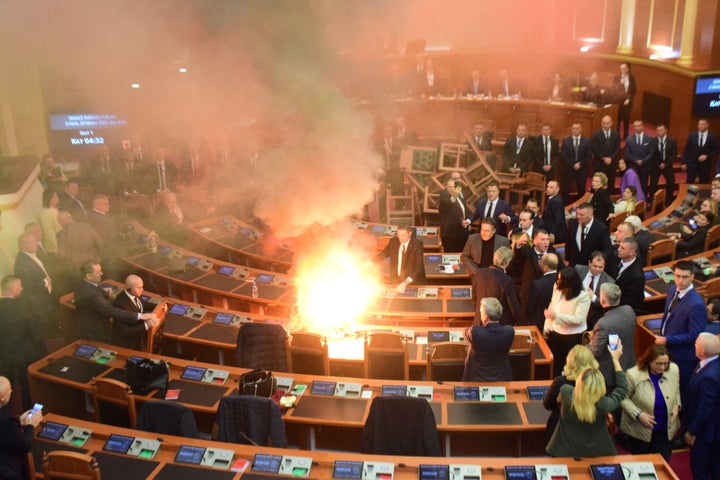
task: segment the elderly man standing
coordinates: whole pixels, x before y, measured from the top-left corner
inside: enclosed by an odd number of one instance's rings
[[[48,272],[47,267],[37,255],[38,247],[37,237],[30,233],[24,233],[18,239],[19,251],[15,259],[14,270],[15,275],[21,279],[23,288],[19,299],[25,312],[33,319],[36,326],[44,332],[50,327],[52,318],[57,302],[53,294],[53,282]]]
[[[153,322],[136,319],[133,321],[122,321],[116,320],[113,325],[114,343],[117,345],[137,350],[146,350],[147,331],[155,324]],[[155,305],[142,299],[142,295],[144,287],[144,283],[141,277],[131,274],[126,278],[125,287],[117,296],[113,302],[113,306],[136,314],[141,314],[154,311]]]
[[[110,337],[110,316],[117,322],[124,322],[128,323],[145,322],[149,329],[159,321],[154,313],[145,313],[128,311],[114,306],[110,303],[109,290],[102,288],[100,284],[103,274],[100,263],[96,261],[88,261],[81,268],[82,277],[74,292],[74,297],[80,337],[92,340],[107,342]]]
[[[508,247],[501,247],[493,254],[493,264],[488,268],[477,268],[472,278],[473,296],[476,306],[476,318],[478,318],[480,301],[484,298],[489,297],[497,298],[500,302],[502,307],[502,314],[498,321],[504,325],[513,325],[521,321],[521,310],[513,278],[505,272],[513,256],[513,252]]]
[[[502,235],[496,234],[495,221],[490,217],[482,219],[480,227],[480,233],[470,235],[462,252],[461,259],[469,274],[473,274],[478,268],[489,267],[492,263],[494,252],[501,247],[510,247],[510,240]]]
[[[514,329],[508,325],[501,325],[499,321],[503,313],[503,309],[498,299],[490,297],[482,298],[479,310],[480,315],[465,332],[466,339],[471,345],[463,374],[462,381],[511,381],[513,376],[508,354],[514,338]]]

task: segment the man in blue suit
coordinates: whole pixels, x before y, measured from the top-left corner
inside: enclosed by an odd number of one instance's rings
[[[655,343],[666,346],[672,360],[678,365],[680,373],[680,387],[682,404],[685,405],[689,381],[697,364],[694,345],[699,333],[704,331],[707,318],[704,301],[700,294],[695,290],[693,284],[694,276],[692,263],[688,261],[679,261],[673,266],[674,280],[675,284],[669,288],[659,336],[655,336]],[[686,426],[687,414],[685,410],[681,413],[681,419]]]
[[[471,223],[487,217],[493,218],[495,222],[498,235],[507,236],[508,232],[507,227],[508,223],[516,224],[518,220],[517,216],[513,211],[510,205],[504,200],[499,198],[500,189],[499,183],[495,181],[490,181],[486,188],[486,198],[482,199],[477,202],[475,210],[470,220]]]
[[[564,172],[562,186],[562,198],[569,202],[570,196],[571,183],[575,183],[577,191],[577,195],[576,199],[583,195],[586,191],[587,171],[591,158],[592,153],[589,139],[582,136],[582,126],[578,122],[571,125],[571,136],[564,138],[561,147],[560,153]]]
[[[687,417],[689,421],[684,437],[686,442],[690,447],[690,465],[694,479],[720,479],[720,419],[720,369],[720,338],[708,332],[704,332],[699,334],[695,344],[696,355],[699,360],[698,368],[691,379],[688,388],[687,401],[683,403],[683,410],[687,412]]]
[[[624,156],[627,166],[634,169],[638,176],[646,198],[649,198],[648,181],[650,174],[655,151],[654,146],[654,138],[644,133],[644,124],[642,120],[634,120],[633,125],[634,133],[626,138]]]
[[[683,151],[682,160],[682,170],[687,172],[687,183],[693,183],[699,176],[699,182],[705,184],[709,183],[709,173],[714,156],[716,156],[720,150],[720,145],[718,139],[718,135],[709,131],[709,123],[707,119],[701,118],[698,122],[698,130],[689,134]],[[716,173],[720,173],[720,166],[716,166]]]

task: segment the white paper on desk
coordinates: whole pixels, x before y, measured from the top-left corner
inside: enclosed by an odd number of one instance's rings
[[[361,397],[361,398],[366,399],[368,399],[372,398],[372,390],[362,390]]]

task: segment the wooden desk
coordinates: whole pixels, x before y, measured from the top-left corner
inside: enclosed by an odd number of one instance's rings
[[[233,451],[234,459],[241,458],[251,461],[256,453],[309,457],[313,459],[309,478],[332,478],[334,461],[391,462],[395,464],[394,478],[398,480],[414,480],[418,478],[419,465],[424,464],[444,465],[459,464],[480,466],[483,480],[505,480],[504,467],[508,465],[566,465],[573,480],[591,480],[589,468],[590,464],[599,464],[629,462],[652,462],[659,480],[677,480],[677,476],[660,455],[629,455],[578,460],[567,458],[463,458],[451,459],[440,457],[392,457],[377,455],[365,455],[335,451],[313,451],[253,446],[186,438],[163,434],[161,446],[154,458],[147,459],[103,452],[103,446],[111,434],[152,439],[157,438],[157,434],[130,429],[118,428],[48,412],[44,418],[41,427],[50,422],[72,425],[92,432],[91,437],[79,450],[96,457],[104,480],[125,479],[131,469],[148,470],[147,479],[166,478],[170,470],[183,469],[185,474],[196,478],[232,480],[250,477],[250,466],[244,475],[227,470],[202,467],[186,466],[174,462],[177,451],[183,445],[229,450]],[[67,449],[67,445],[36,437],[33,452],[36,465],[40,465],[43,450]],[[263,476],[268,480],[293,477]],[[126,464],[126,469],[117,467]]]
[[[408,385],[433,388],[432,406],[446,452],[458,455],[471,454],[510,455],[541,454],[545,444],[544,430],[548,413],[544,410],[540,401],[530,401],[525,388],[530,385],[549,385],[551,381],[493,383],[489,382],[440,384],[436,382],[375,380],[364,379],[361,389],[371,391],[373,396],[379,395],[383,385]],[[28,370],[32,395],[35,400],[44,404],[46,411],[67,415],[77,418],[90,418],[87,399],[93,378],[104,377],[125,380],[124,364],[127,358],[136,355],[152,358],[161,357],[96,342],[77,341],[31,365]],[[369,398],[345,398],[314,395],[309,391],[315,376],[275,372],[277,376],[292,379],[293,384],[309,385],[305,394],[298,397],[297,406],[284,415],[285,422],[303,448],[339,448],[359,451],[361,430],[366,420],[371,402]],[[169,388],[181,389],[179,402],[192,409],[201,430],[208,431],[213,422],[220,398],[236,391],[236,381],[246,369],[171,358]],[[505,401],[457,402],[453,399],[453,386],[493,387],[505,386],[507,396]],[[189,365],[230,372],[228,381],[221,385],[181,380],[182,371]],[[109,362],[101,363],[72,355],[81,344],[95,346],[118,352]],[[151,399],[164,397],[164,392],[154,390],[145,395],[135,395],[139,404]],[[342,377],[323,377],[324,380],[342,383],[358,383],[358,379]]]
[[[172,342],[164,342],[164,351],[180,354],[186,358],[189,352],[197,359],[221,365],[234,364],[238,326],[219,323],[215,319],[224,321],[237,315],[241,321],[268,322],[284,325],[291,325],[291,319],[284,317],[271,317],[210,307],[189,302],[182,302],[146,291],[144,294],[154,302],[166,302],[170,310],[176,304],[190,306],[191,310],[185,315],[167,314],[165,320],[163,337]],[[424,326],[420,327],[407,325],[406,328],[372,324],[373,318],[367,317],[365,323],[356,326],[357,330],[349,333],[349,338],[340,339],[331,332],[327,337],[329,342],[343,347],[330,349],[330,364],[332,373],[341,376],[363,377],[364,352],[362,342],[366,332],[376,330],[391,330],[403,333],[409,341],[409,360],[412,379],[424,379],[426,360],[428,332],[448,332],[451,338],[461,339],[464,328],[455,328]],[[552,380],[553,356],[545,340],[535,326],[515,326],[516,330],[529,331],[535,343],[535,378]],[[73,315],[75,307],[72,293],[61,297],[60,304],[67,309],[68,315]],[[121,290],[124,285],[114,281],[107,281],[102,284]],[[359,345],[354,345],[352,339],[356,339]],[[181,345],[172,345],[173,341]]]

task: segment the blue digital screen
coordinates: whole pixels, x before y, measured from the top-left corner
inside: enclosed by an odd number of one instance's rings
[[[333,474],[333,478],[338,479],[343,479],[358,480],[362,478],[363,462],[357,461],[348,461],[336,460],[334,463]]]
[[[645,280],[648,281],[653,280],[659,278],[657,274],[652,270],[648,270],[644,272]]]
[[[381,390],[382,396],[407,396],[407,387],[403,385],[383,385]]]
[[[479,401],[479,391],[478,387],[454,387],[454,401]]]
[[[441,263],[442,259],[442,255],[427,255],[425,258],[425,262],[428,263]]]
[[[452,298],[470,298],[471,296],[471,289],[469,288],[455,288],[451,289],[451,294]]]
[[[428,331],[428,342],[434,343],[439,342],[446,342],[450,340],[450,336],[449,331]]]
[[[255,471],[269,473],[278,473],[282,460],[282,456],[278,455],[273,455],[257,453],[253,459],[252,470]]]
[[[329,396],[334,395],[335,390],[336,386],[336,382],[326,381],[313,381],[311,389],[311,394],[316,395],[325,395]]]
[[[52,422],[47,422],[44,426],[42,430],[38,434],[39,437],[47,438],[55,441],[59,440],[67,429],[68,425]]]
[[[543,400],[544,397],[550,386],[541,385],[543,386],[527,386],[527,390],[528,396],[530,400]]]
[[[82,344],[74,351],[73,355],[80,357],[86,358],[90,358],[99,348],[94,346]]]
[[[190,256],[192,257],[188,257],[187,262],[188,265],[195,266],[199,263],[200,259],[198,257]]]
[[[169,313],[179,315],[184,315],[189,311],[190,307],[185,305],[179,304],[175,304],[170,308]]]
[[[419,480],[445,480],[450,479],[450,469],[449,465],[423,465],[422,463],[419,467]]]
[[[268,284],[272,282],[274,278],[272,275],[262,274],[257,275],[255,282],[260,283]]]
[[[213,320],[214,323],[217,323],[227,325],[231,324],[234,318],[234,314],[225,313],[221,312],[217,312]]]
[[[207,369],[203,367],[190,366],[186,366],[181,376],[182,379],[197,381],[201,381],[203,378]]]
[[[124,454],[128,452],[135,438],[127,436],[115,434],[111,434],[105,444],[102,450],[118,453]]]
[[[226,266],[222,266],[218,268],[217,272],[219,275],[223,275],[227,276],[232,275],[232,274],[235,270],[235,268],[234,267]]]
[[[178,450],[175,457],[174,461],[178,463],[184,463],[198,465],[202,462],[203,457],[206,450],[204,447],[181,445]]]

